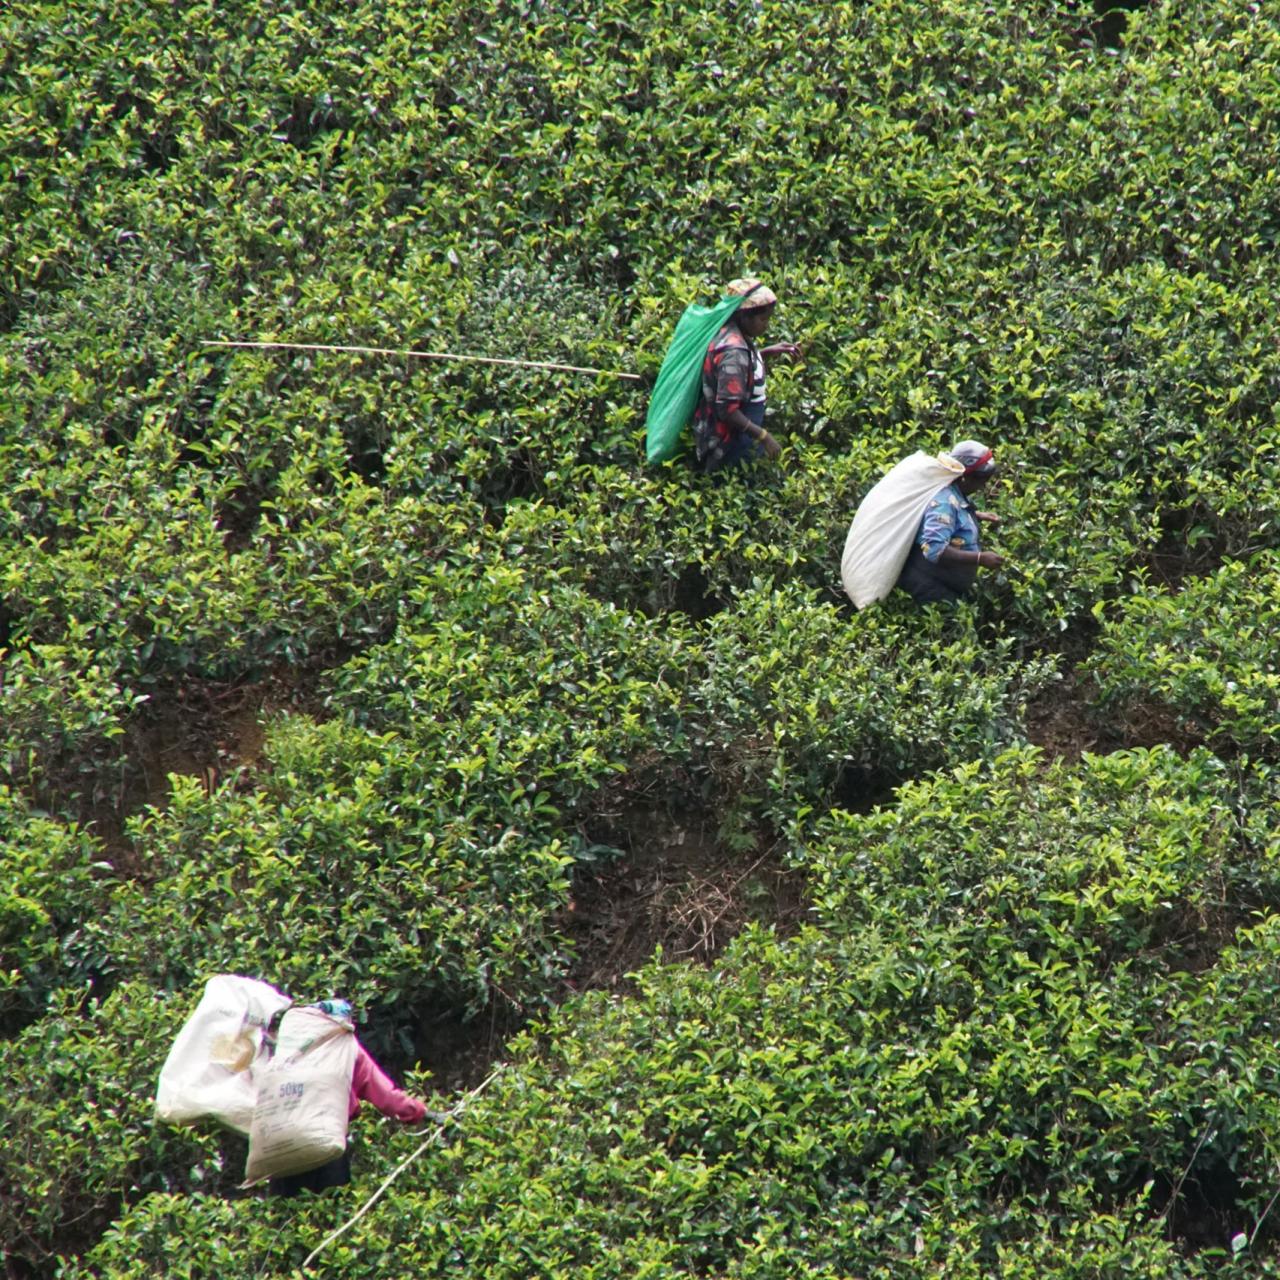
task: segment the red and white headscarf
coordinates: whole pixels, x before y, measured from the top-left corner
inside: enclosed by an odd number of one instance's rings
[[[954,445],[949,452],[950,456],[963,466],[965,475],[984,475],[994,470],[996,466],[992,449],[978,441],[967,440]]]

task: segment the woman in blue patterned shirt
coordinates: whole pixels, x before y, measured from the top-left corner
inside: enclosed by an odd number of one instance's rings
[[[962,475],[939,491],[928,501],[916,539],[897,583],[919,603],[955,603],[973,587],[978,568],[996,568],[1004,561],[1002,555],[981,549],[980,523],[999,523],[999,516],[976,509],[970,497],[993,477],[997,469],[992,450],[978,441],[964,441],[950,449],[950,456],[965,467]]]

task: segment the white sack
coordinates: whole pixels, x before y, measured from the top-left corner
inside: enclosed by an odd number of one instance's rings
[[[177,1037],[160,1072],[156,1098],[156,1118],[177,1125],[209,1116],[245,1134],[249,1131],[257,1091],[253,1073],[266,1059],[264,1043],[266,1029],[272,1018],[291,1004],[291,999],[263,981],[234,975],[216,975],[208,980],[202,998]]]
[[[266,1069],[259,1073],[259,1093],[253,1114],[244,1186],[273,1177],[312,1170],[342,1154],[346,1147],[350,1090],[356,1057],[356,1040],[351,1023],[333,1018],[312,1006],[290,1009],[281,1022],[275,1054]]]
[[[888,595],[899,578],[930,497],[964,473],[963,465],[943,453],[935,457],[919,451],[892,467],[862,500],[850,527],[842,556],[841,575],[845,591],[859,609]]]

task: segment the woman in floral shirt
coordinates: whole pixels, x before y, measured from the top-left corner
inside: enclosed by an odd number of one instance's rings
[[[787,342],[757,349],[753,340],[764,335],[777,302],[776,295],[756,278],[748,277],[733,281],[725,290],[728,296],[743,296],[743,303],[712,339],[703,362],[701,392],[693,420],[697,459],[703,471],[711,472],[763,454],[776,459],[781,447],[763,425],[765,412],[765,356],[799,356],[799,347]]]

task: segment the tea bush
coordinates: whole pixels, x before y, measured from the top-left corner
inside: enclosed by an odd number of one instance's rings
[[[674,657],[671,641],[633,617],[554,583],[538,584],[516,566],[465,571],[442,568],[400,603],[403,615],[396,639],[347,664],[331,676],[330,721],[286,717],[269,731],[270,776],[248,795],[226,786],[209,795],[192,779],[179,779],[167,809],[138,815],[129,831],[146,877],[117,889],[111,911],[87,928],[114,971],[179,985],[218,970],[258,972],[288,990],[343,989],[361,1003],[395,1006],[401,1025],[429,998],[478,1009],[497,997],[522,1009],[554,987],[566,960],[554,922],[565,907],[574,859],[598,856],[575,825],[596,789],[643,750],[672,753],[680,737],[674,683],[662,680]],[[548,643],[568,631],[578,636],[574,651]]]
[[[104,917],[85,926],[110,971],[185,984],[214,971],[260,973],[287,989],[307,992],[340,990],[362,1003],[396,1004],[402,1020],[433,996],[461,1008],[480,1008],[503,992],[517,1008],[547,989],[563,967],[559,941],[546,923],[565,903],[574,845],[552,833],[546,820],[527,831],[458,817],[438,826],[419,772],[405,782],[394,739],[294,727],[276,739],[283,760],[314,753],[327,763],[326,774],[288,772],[284,777],[317,786],[284,804],[265,796],[204,795],[194,782],[180,781],[167,812],[133,820],[130,832],[151,879],[119,887]],[[528,806],[552,808],[536,791]]]
[[[1085,948],[1137,950],[1152,946],[1157,917],[1169,912],[1199,913],[1192,886],[1212,894],[1203,908],[1246,902],[1272,890],[1271,869],[1248,847],[1235,851],[1245,829],[1242,793],[1264,788],[1254,803],[1264,812],[1267,776],[1240,778],[1217,757],[1201,749],[1184,760],[1167,748],[1085,758],[1077,770],[1055,761],[1046,768],[1036,749],[1025,748],[1000,757],[993,766],[975,761],[899,791],[895,807],[861,819],[832,814],[830,824],[879,832],[885,850],[906,860],[886,862],[863,835],[859,849],[823,869],[821,900],[834,918],[859,918],[885,894],[905,895],[911,920],[919,921],[944,908],[932,861],[953,886],[963,877],[976,896],[949,903],[945,909],[1005,911],[1011,905],[1005,895],[1044,890],[1061,909],[1071,912],[1071,938]],[[1042,849],[1079,848],[1079,861],[1044,860]]]
[[[218,504],[204,496],[201,473],[179,463],[177,442],[159,429],[133,444],[127,461],[96,479],[92,505],[80,506],[77,528],[51,541],[12,543],[4,568],[5,599],[18,641],[47,645],[84,644],[117,677],[149,686],[187,676],[225,679],[261,668],[281,657],[297,662],[339,644],[364,645],[389,632],[418,556],[441,553],[452,538],[472,527],[462,510],[409,501],[388,505],[360,479],[342,475],[346,454],[339,435],[305,429],[287,439],[291,458],[276,477],[276,491],[259,504],[260,537],[251,551],[229,549]]]
[[[1134,707],[1157,703],[1168,707],[1189,734],[1213,744],[1269,756],[1280,719],[1280,675],[1276,674],[1273,638],[1277,611],[1277,571],[1272,555],[1262,555],[1252,562],[1228,561],[1211,575],[1186,581],[1176,593],[1150,583],[1135,583],[1135,591],[1109,611],[1098,610],[1103,624],[1098,646],[1087,666],[1098,685],[1100,711],[1122,715]]]
[[[106,896],[102,874],[114,869],[91,832],[34,810],[7,787],[0,787],[0,843],[5,849],[6,881],[0,892],[0,953],[5,959],[0,977],[0,1026],[8,1031],[43,1014],[47,999],[65,985],[78,985],[91,975],[70,960],[68,942],[82,922],[97,914]]]
[[[98,800],[119,782],[123,759],[122,739],[130,719],[145,698],[120,686],[104,668],[87,626],[75,625],[67,637],[71,644],[33,645],[10,652],[0,651],[0,707],[4,716],[0,740],[0,770],[12,785],[48,804]]]
[[[784,825],[789,816],[821,800],[829,802],[845,769],[891,781],[944,763],[992,753],[1017,735],[1019,714],[1027,696],[1053,672],[1051,661],[1018,662],[1001,642],[983,644],[964,609],[948,615],[895,604],[851,617],[794,587],[775,592],[759,589],[742,593],[704,629],[705,673],[691,691],[713,775],[726,794],[764,795],[775,822]],[[990,663],[1000,674],[986,674]]]
[[[120,1212],[122,1205],[154,1191],[227,1187],[218,1135],[155,1125],[153,1118],[154,1079],[186,1012],[142,983],[120,987],[106,1000],[87,999],[84,992],[68,989],[51,1002],[45,1016],[15,1037],[0,1042],[0,1078],[6,1090],[6,1157],[0,1173],[0,1221],[8,1265],[40,1273],[59,1254],[93,1241]]]

